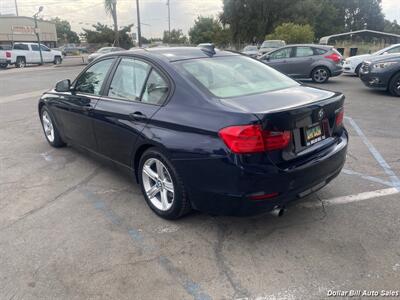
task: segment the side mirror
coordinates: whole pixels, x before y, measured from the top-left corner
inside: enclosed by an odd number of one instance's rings
[[[69,92],[71,89],[71,81],[68,79],[64,79],[66,80],[62,80],[56,83],[55,90],[58,92]]]
[[[390,53],[386,51],[387,52],[385,52],[381,54],[386,55]]]

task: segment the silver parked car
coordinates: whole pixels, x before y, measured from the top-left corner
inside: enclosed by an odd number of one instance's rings
[[[265,55],[264,54],[280,48],[285,46],[286,45],[285,41],[281,40],[265,40],[261,45],[259,49],[259,56]]]
[[[88,56],[88,61],[89,63],[96,59],[102,55],[106,54],[107,53],[119,51],[124,51],[125,49],[118,47],[103,47]]]
[[[340,75],[343,71],[343,57],[336,49],[331,46],[309,44],[305,45],[290,45],[268,53],[262,56],[260,60],[279,71],[288,75],[294,78],[310,78],[317,83],[323,83],[327,82],[329,78]]]
[[[244,54],[248,55],[248,56],[256,58],[258,55],[258,47],[253,45],[249,45],[245,47],[244,47],[242,51],[240,51]]]

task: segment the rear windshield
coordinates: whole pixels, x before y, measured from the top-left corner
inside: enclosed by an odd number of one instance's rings
[[[229,56],[225,57],[219,57],[196,59],[178,62],[178,70],[186,77],[199,86],[206,89],[215,96],[221,98],[237,97],[246,95],[266,92],[295,86],[299,85],[296,81],[258,61],[244,56]]]

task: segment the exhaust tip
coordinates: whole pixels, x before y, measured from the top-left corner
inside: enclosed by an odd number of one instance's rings
[[[271,210],[270,214],[276,217],[282,217],[285,211],[285,208],[283,207],[276,207],[272,210]]]

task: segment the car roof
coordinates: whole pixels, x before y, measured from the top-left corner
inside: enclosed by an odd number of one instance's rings
[[[329,45],[313,44],[292,44],[284,46],[287,47],[315,47],[319,48],[330,49],[334,47]]]
[[[153,55],[170,62],[193,59],[213,57],[232,56],[241,55],[236,53],[228,51],[223,51],[216,49],[214,55],[208,50],[204,48],[192,47],[158,47],[156,48],[137,49],[120,52],[118,53],[135,53],[142,54],[146,56]]]

